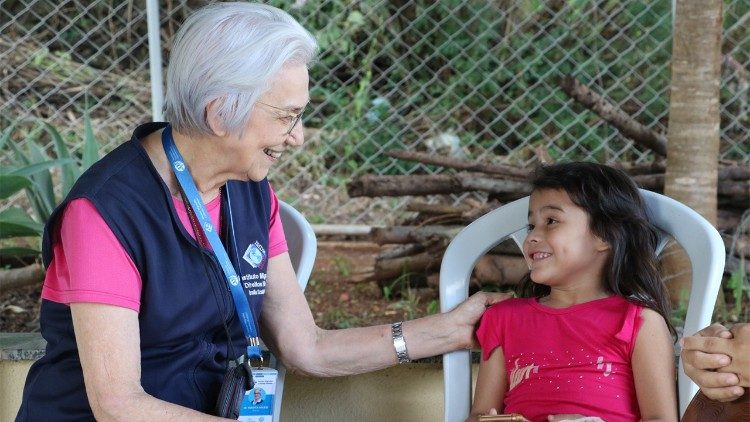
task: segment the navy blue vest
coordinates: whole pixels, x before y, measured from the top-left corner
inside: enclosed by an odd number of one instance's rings
[[[56,224],[66,204],[74,198],[87,198],[92,202],[138,268],[143,282],[139,318],[140,329],[142,385],[146,392],[160,399],[204,412],[212,412],[228,360],[241,354],[246,344],[223,273],[211,251],[200,246],[186,231],[175,211],[169,190],[158,174],[140,143],[144,136],[164,127],[164,123],[149,123],[136,129],[130,142],[121,145],[84,173],[46,224],[43,242],[43,256],[45,267],[50,265]],[[46,355],[32,366],[28,375],[17,420],[81,420],[94,419],[86,395],[69,307],[43,299],[40,319],[42,336],[47,340]],[[258,182],[228,182],[222,192],[222,240],[242,280],[255,318],[259,319],[265,289],[270,211],[270,198],[268,181]],[[230,198],[236,239],[232,239],[228,221],[227,191]],[[233,340],[228,342],[224,322]]]

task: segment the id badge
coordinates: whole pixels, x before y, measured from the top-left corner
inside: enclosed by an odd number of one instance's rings
[[[240,406],[238,420],[245,422],[271,422],[273,419],[274,404],[278,372],[276,369],[265,367],[252,368],[253,379],[255,383],[253,388],[246,392],[243,400]]]

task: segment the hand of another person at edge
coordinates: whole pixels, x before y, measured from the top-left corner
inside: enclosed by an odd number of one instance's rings
[[[739,376],[740,385],[743,387],[750,387],[750,323],[737,323],[729,330],[733,337],[731,341],[731,350],[730,355],[732,358],[732,363],[719,371],[733,372]]]
[[[685,373],[700,386],[701,390],[708,398],[719,401],[733,401],[742,395],[745,391],[741,388],[739,372],[744,372],[745,386],[750,376],[748,365],[748,350],[750,346],[750,324],[737,324],[732,331],[728,330],[722,324],[714,324],[703,329],[694,335],[684,337],[681,341],[683,347],[681,357]],[[741,338],[734,338],[736,333]]]
[[[577,422],[604,422],[601,418],[597,417],[589,416],[585,416],[578,414],[560,414],[558,415],[549,415],[547,419],[550,422],[560,422],[564,421]]]
[[[512,297],[511,294],[501,293],[477,292],[454,308],[450,313],[455,320],[458,326],[465,327],[467,336],[466,345],[464,348],[479,348],[479,344],[474,335],[477,325],[482,315],[487,308],[492,305]]]

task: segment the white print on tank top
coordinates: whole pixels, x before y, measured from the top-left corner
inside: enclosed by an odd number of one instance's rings
[[[522,381],[529,378],[531,372],[538,373],[539,366],[532,364],[519,369],[518,362],[518,358],[515,361],[515,367],[511,370],[510,379],[510,383],[509,390],[511,390],[516,386]]]
[[[603,375],[606,377],[610,375],[612,370],[612,364],[610,363],[604,363],[604,357],[600,355],[597,359],[597,369],[599,370],[603,370],[604,368]]]
[[[538,373],[540,366],[532,364],[522,367],[518,366],[518,358],[515,361],[515,366],[510,373],[510,380],[509,391],[511,390],[524,380],[529,379],[531,373]],[[612,372],[612,363],[604,362],[604,356],[598,356],[596,363],[597,370],[602,371],[603,376],[606,377],[610,376]]]

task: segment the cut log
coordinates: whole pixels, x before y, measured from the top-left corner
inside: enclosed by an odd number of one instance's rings
[[[405,226],[397,226],[377,228],[373,228],[371,232],[372,239],[379,245],[390,244],[424,243],[436,238],[440,238],[448,240],[452,239],[465,226],[443,226],[438,225],[434,226],[425,226],[421,227]]]
[[[730,166],[719,167],[719,180],[726,179],[739,181],[748,180],[750,179],[750,166],[744,165],[734,165]]]
[[[718,194],[724,196],[731,197],[733,201],[746,201],[750,200],[750,181],[743,181],[723,180],[718,185]],[[645,174],[633,176],[632,179],[642,188],[659,192],[663,191],[665,176],[664,174]]]
[[[386,176],[370,175],[362,176],[347,184],[347,190],[350,197],[406,196],[411,195],[449,194],[465,193],[471,191],[480,191],[499,194],[504,193],[527,194],[531,191],[529,183],[517,181],[492,178],[480,173],[458,173],[450,175],[445,174],[429,175]]]
[[[461,170],[506,176],[515,179],[526,180],[533,171],[529,169],[499,164],[484,163],[451,157],[441,156],[426,153],[397,150],[386,151],[385,154],[391,157],[410,161],[414,161],[426,164],[439,165],[439,166]]]
[[[0,291],[5,291],[18,288],[42,283],[45,275],[45,271],[41,264],[35,263],[24,267],[0,270]]]
[[[463,204],[456,205],[442,204],[432,204],[422,201],[412,201],[406,204],[407,211],[417,212],[427,214],[452,214],[461,215],[466,212],[471,210],[472,208],[468,206],[464,206]]]
[[[380,261],[376,262],[374,269],[373,280],[391,280],[408,273],[420,273],[424,274],[431,271],[438,270],[442,259],[442,254],[437,254],[425,252],[416,255]]]
[[[425,251],[426,247],[420,243],[411,243],[413,244],[398,245],[382,252],[376,257],[376,261],[400,258],[417,254]]]

